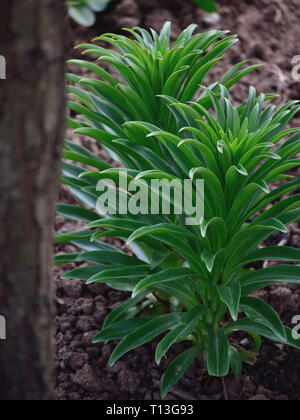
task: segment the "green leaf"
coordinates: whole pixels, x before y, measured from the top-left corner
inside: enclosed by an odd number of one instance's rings
[[[162,398],[164,398],[185,373],[188,369],[194,362],[200,353],[198,347],[191,347],[183,352],[172,361],[162,379],[161,394]]]
[[[131,331],[135,330],[147,324],[147,323],[153,319],[150,317],[143,317],[139,318],[135,318],[121,321],[113,324],[105,328],[95,336],[93,340],[93,344],[96,344],[113,340],[118,340],[123,338],[128,335]]]
[[[106,80],[114,85],[118,85],[118,81],[115,79],[107,72],[100,67],[93,63],[88,62],[88,61],[76,59],[74,59],[67,61],[67,65],[68,64],[80,66],[86,68],[92,72],[93,72],[102,78]]]
[[[149,226],[141,228],[136,231],[132,234],[128,240],[127,244],[129,245],[130,243],[146,236],[151,236],[176,249],[190,264],[191,268],[195,269],[197,273],[199,269],[202,274],[203,263],[200,262],[197,253],[184,241],[179,237],[181,236],[190,237],[191,235],[188,231],[188,235],[185,229],[173,225],[159,224],[155,226]]]
[[[87,281],[90,277],[95,275],[101,273],[102,270],[106,270],[110,267],[109,266],[99,265],[90,265],[88,266],[80,267],[72,270],[66,273],[61,277],[64,279],[78,279]]]
[[[263,269],[254,271],[246,275],[241,278],[242,293],[244,296],[249,294],[260,289],[270,286],[274,284],[282,282],[290,284],[300,285],[300,266],[286,265],[281,265],[277,266],[270,267]]]
[[[91,222],[91,221],[99,219],[99,215],[91,211],[81,207],[73,205],[61,203],[60,202],[57,206],[57,213],[66,218],[70,220],[76,220],[74,221],[81,220],[87,222]]]
[[[80,254],[77,259],[78,262],[82,261],[86,261],[94,263],[109,265],[110,264],[121,266],[126,265],[132,266],[137,265],[144,265],[143,261],[120,252],[114,251],[108,251],[102,250],[100,251],[92,251]]]
[[[236,321],[238,317],[238,313],[241,295],[241,288],[240,284],[237,280],[233,280],[226,286],[217,286],[217,290],[222,302],[226,304],[234,321]]]
[[[55,238],[55,243],[60,244],[58,243],[63,243],[68,242],[79,239],[89,238],[92,236],[93,232],[91,231],[77,231],[79,232],[61,233],[56,235]]]
[[[241,356],[237,349],[235,347],[231,346],[230,346],[229,350],[229,354],[230,366],[236,379],[238,379],[241,377],[242,371],[242,361]]]
[[[267,327],[260,323],[258,323],[247,318],[243,318],[228,324],[224,327],[224,329],[228,335],[234,332],[242,331],[246,332],[250,334],[258,334],[271,340],[277,342],[285,343],[285,341],[281,341],[281,339],[276,335]]]
[[[166,354],[173,344],[177,343],[182,338],[187,336],[193,332],[197,324],[199,319],[204,313],[205,309],[199,305],[186,313],[182,318],[178,326],[168,333],[158,345],[156,349],[155,359],[157,364],[159,365],[162,359]]]
[[[244,318],[229,324],[225,326],[225,330],[227,334],[229,334],[238,331],[242,331],[246,332],[250,334],[258,334],[269,339],[274,342],[285,344],[287,344],[300,350],[300,339],[293,339],[293,332],[290,328],[286,327],[284,328],[287,336],[287,340],[282,340],[276,335],[267,327],[260,323],[255,322],[246,318]]]
[[[287,229],[285,225],[280,220],[273,218],[271,218],[271,219],[259,221],[259,222],[254,221],[250,226],[262,226],[267,228],[271,228],[275,230],[277,230],[284,233],[287,233]]]
[[[274,334],[278,336],[280,340],[286,341],[287,337],[283,326],[277,314],[268,304],[261,300],[253,297],[243,297],[241,300],[240,307],[242,311],[246,314],[249,319],[255,322],[260,323],[269,328]]]
[[[173,328],[180,321],[181,315],[177,313],[173,313],[171,314],[159,316],[149,322],[145,325],[139,328],[128,335],[116,348],[112,354],[109,361],[109,365],[112,366],[125,354],[134,349],[147,343],[164,332],[168,330]]]
[[[64,254],[55,256],[54,260],[54,264],[56,265],[61,264],[66,264],[70,263],[75,262],[80,254],[76,253],[78,254]]]
[[[155,274],[149,276],[139,282],[133,292],[132,297],[135,297],[138,293],[147,288],[153,287],[155,285],[173,281],[187,278],[196,275],[193,271],[187,268],[179,267],[174,269],[167,269]]]
[[[194,306],[198,305],[199,301],[197,297],[193,291],[185,284],[183,284],[180,280],[178,281],[173,281],[175,282],[161,284],[156,286],[158,290],[159,289],[162,290],[169,294],[171,296],[177,298],[182,305],[191,310]]]
[[[87,284],[98,283],[106,282],[107,280],[111,281],[114,279],[119,279],[117,280],[131,278],[143,277],[148,274],[149,270],[149,265],[142,265],[140,266],[125,266],[121,268],[116,268],[105,270],[93,276],[88,279]]]
[[[104,329],[122,320],[129,318],[133,318],[137,313],[136,305],[140,302],[144,300],[149,293],[150,295],[151,291],[146,291],[142,292],[133,299],[134,298],[131,298],[127,300],[123,303],[111,311],[105,320],[103,325],[103,329]]]
[[[208,332],[206,339],[207,361],[208,371],[209,375],[218,377],[222,377],[227,376],[229,369],[229,343],[225,333],[223,329],[215,329]]]
[[[255,251],[246,257],[246,259],[240,265],[247,265],[252,262],[268,260],[272,261],[273,260],[277,261],[298,262],[300,261],[300,249],[291,247],[283,246],[277,246],[273,247],[262,248]]]

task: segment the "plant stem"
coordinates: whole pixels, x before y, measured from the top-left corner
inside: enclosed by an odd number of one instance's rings
[[[222,377],[222,382],[224,394],[225,401],[229,401],[227,390],[226,386],[225,379],[226,378]]]

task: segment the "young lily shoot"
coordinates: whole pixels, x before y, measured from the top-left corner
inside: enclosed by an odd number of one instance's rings
[[[99,343],[120,340],[109,360],[110,367],[129,352],[153,340],[159,339],[154,357],[158,365],[167,357],[169,364],[161,382],[161,394],[164,398],[193,363],[205,363],[210,376],[225,377],[231,370],[237,378],[241,375],[243,362],[252,363],[260,349],[261,337],[300,349],[300,342],[291,329],[283,324],[274,309],[258,297],[257,291],[281,282],[300,285],[300,249],[286,246],[267,246],[269,237],[280,232],[288,233],[288,226],[300,219],[300,179],[290,175],[290,170],[299,166],[300,128],[291,128],[290,123],[300,108],[297,100],[278,107],[272,103],[276,95],[258,95],[254,87],[250,87],[248,101],[236,107],[231,101],[230,88],[257,66],[245,67],[245,62],[239,63],[224,72],[224,76],[212,84],[206,85],[206,76],[237,39],[225,31],[212,31],[195,35],[196,25],[189,26],[171,46],[170,24],[166,23],[160,34],[137,28],[127,30],[128,36],[104,34],[91,43],[78,46],[91,60],[71,60],[70,64],[88,69],[93,76],[82,78],[75,74],[68,74],[70,99],[68,104],[73,116],[68,121],[76,134],[82,135],[99,144],[116,164],[112,165],[85,147],[66,140],[62,178],[62,183],[68,187],[79,205],[58,204],[58,213],[68,219],[87,223],[85,230],[57,235],[57,243],[70,242],[78,248],[78,253],[56,256],[56,263],[77,263],[76,268],[65,274],[63,278],[80,279],[89,283],[104,283],[119,291],[130,292],[132,296],[109,314],[94,342]],[[255,343],[254,351],[246,351],[235,338],[235,332],[247,333]],[[127,244],[128,253],[102,241],[105,237],[115,237]],[[185,342],[185,350],[174,359],[169,358],[169,350],[179,342]],[[264,261],[273,261],[272,265],[265,265]]]

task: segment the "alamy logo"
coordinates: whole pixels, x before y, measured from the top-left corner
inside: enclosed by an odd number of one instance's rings
[[[292,78],[297,81],[299,81],[300,79],[300,55],[299,55],[292,57],[292,64],[294,65],[292,71]]]
[[[0,317],[0,340],[6,340],[6,321],[5,317],[1,316]]]
[[[4,56],[0,55],[0,79],[4,80],[5,78],[6,80],[6,60]]]
[[[135,216],[139,214],[150,215],[157,215],[159,214],[168,215],[172,214],[185,216],[185,221],[186,225],[200,225],[203,220],[204,212],[204,179],[199,179],[195,180],[189,179],[184,180],[176,179],[161,179],[152,178],[149,183],[141,179],[133,179],[128,176],[127,172],[120,172],[118,185],[112,179],[104,179],[99,181],[97,187],[97,191],[100,192],[96,207],[99,214],[104,215],[115,215],[119,214]]]
[[[295,325],[295,324],[297,325],[293,328],[292,335],[293,339],[295,340],[299,340],[300,338],[300,315],[295,315],[292,320],[292,324]]]

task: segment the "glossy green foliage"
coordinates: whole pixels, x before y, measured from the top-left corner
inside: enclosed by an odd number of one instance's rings
[[[68,121],[77,134],[85,135],[102,145],[109,154],[121,164],[115,169],[86,148],[66,140],[62,182],[70,188],[79,205],[58,204],[58,213],[71,220],[79,220],[87,223],[85,230],[57,235],[57,242],[70,242],[78,247],[78,253],[57,256],[56,263],[77,262],[79,266],[64,276],[91,282],[105,283],[117,290],[129,291],[133,296],[108,315],[102,330],[95,338],[96,343],[121,340],[110,358],[111,366],[128,352],[160,336],[155,356],[156,362],[160,363],[174,345],[182,340],[189,343],[187,350],[170,363],[162,381],[162,396],[166,394],[198,357],[206,359],[209,375],[224,376],[232,369],[237,378],[240,374],[245,357],[243,349],[233,347],[231,337],[237,331],[248,332],[255,341],[255,352],[260,348],[260,336],[300,348],[300,340],[295,339],[290,329],[283,325],[275,311],[267,303],[248,295],[278,282],[300,284],[300,249],[288,247],[265,247],[265,240],[277,232],[286,232],[289,225],[300,219],[300,194],[290,194],[300,188],[300,180],[288,175],[289,170],[299,166],[300,130],[287,128],[299,108],[297,101],[278,107],[268,103],[274,96],[257,95],[251,86],[248,100],[238,108],[232,104],[228,89],[253,68],[241,70],[244,62],[227,71],[221,81],[204,88],[204,77],[236,39],[218,31],[193,36],[195,26],[188,27],[170,48],[170,25],[166,23],[160,35],[137,29],[129,31],[135,40],[118,35],[106,34],[97,39],[114,45],[115,49],[111,50],[92,44],[79,46],[87,53],[92,53],[111,66],[118,75],[118,79],[93,62],[71,59],[72,64],[84,67],[95,73],[95,78],[81,78],[70,73],[69,93],[75,100],[69,100],[69,107],[78,117]],[[126,180],[144,180],[150,195],[152,179],[205,180],[205,213],[199,225],[186,225],[184,218],[176,213],[174,201],[170,200],[170,213],[126,215],[116,206],[114,216],[101,217],[96,210],[98,181],[104,178],[119,183],[121,174]],[[109,236],[120,238],[133,250],[133,257],[100,240]],[[265,260],[275,260],[283,263],[268,268],[252,269],[252,263]],[[123,198],[129,199],[128,193],[123,192]]]

